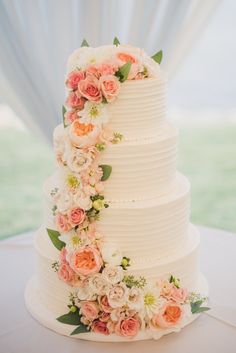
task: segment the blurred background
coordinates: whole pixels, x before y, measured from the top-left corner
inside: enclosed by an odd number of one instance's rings
[[[66,61],[69,54],[80,45],[84,36],[91,46],[111,43],[115,35],[123,42],[143,47],[150,55],[161,49],[164,51],[163,68],[169,75],[168,100],[168,118],[180,127],[180,135],[178,161],[178,169],[188,176],[192,185],[192,221],[199,224],[236,231],[236,79],[236,27],[235,23],[236,1],[231,0],[71,0],[0,0],[0,169],[0,238],[4,238],[37,228],[42,221],[42,196],[41,191],[44,180],[53,172],[54,166],[52,147],[52,130],[61,120],[61,106],[64,99],[64,77]]]

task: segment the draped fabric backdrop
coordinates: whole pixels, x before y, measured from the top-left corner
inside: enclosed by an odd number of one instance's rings
[[[164,53],[163,67],[169,74],[170,80],[184,59],[209,20],[209,19],[220,0],[85,0],[0,0],[0,98],[12,107],[19,117],[23,119],[27,126],[51,141],[53,127],[61,121],[61,106],[64,100],[64,74],[67,57],[74,49],[78,48],[84,37],[93,46],[111,43],[115,35],[119,38],[120,42],[136,45],[143,48],[150,54],[162,49]]]

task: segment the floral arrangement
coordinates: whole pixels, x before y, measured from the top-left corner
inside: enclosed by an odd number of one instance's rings
[[[114,333],[124,337],[133,338],[140,330],[151,329],[154,338],[158,329],[180,329],[183,318],[190,313],[198,313],[209,309],[201,305],[205,299],[180,287],[179,280],[174,277],[157,279],[155,283],[150,283],[143,277],[135,277],[127,271],[131,261],[129,257],[123,255],[115,244],[109,243],[97,229],[100,213],[105,208],[109,207],[103,195],[105,181],[111,176],[112,166],[99,164],[99,157],[109,144],[119,143],[123,136],[118,132],[111,131],[109,127],[109,117],[106,106],[116,100],[119,95],[122,83],[126,80],[137,80],[149,78],[158,67],[163,53],[159,52],[151,58],[139,49],[128,46],[121,46],[116,37],[113,46],[102,55],[93,51],[84,40],[81,48],[72,56],[70,65],[73,69],[68,72],[65,83],[69,93],[62,111],[64,128],[58,131],[54,138],[56,157],[62,174],[63,184],[51,191],[53,205],[52,209],[56,230],[46,229],[54,246],[60,251],[59,260],[51,264],[59,278],[73,289],[69,299],[69,312],[56,319],[65,324],[76,325],[72,335],[90,331],[107,335]]]

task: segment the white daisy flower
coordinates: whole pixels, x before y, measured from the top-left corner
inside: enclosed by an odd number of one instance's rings
[[[163,305],[166,300],[164,298],[160,297],[160,292],[156,286],[149,286],[144,289],[144,294],[143,298],[144,304],[144,309],[145,313],[150,320],[158,311]]]
[[[100,124],[107,123],[109,119],[109,118],[107,109],[105,104],[97,104],[87,101],[84,106],[84,109],[80,111],[80,121],[85,124],[102,125]]]

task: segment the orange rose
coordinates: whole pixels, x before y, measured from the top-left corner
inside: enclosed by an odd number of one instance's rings
[[[183,310],[181,306],[178,304],[167,302],[163,307],[159,313],[152,318],[151,323],[154,328],[167,328],[175,326],[179,323],[181,319],[183,314]]]
[[[77,274],[86,276],[91,274],[98,273],[101,268],[103,262],[101,257],[100,254],[96,248],[90,246],[86,246],[85,248],[78,250],[74,251],[70,256],[68,260],[71,267]]]

